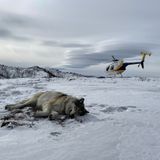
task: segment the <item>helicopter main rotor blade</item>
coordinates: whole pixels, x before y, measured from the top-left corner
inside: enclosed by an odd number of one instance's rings
[[[112,54],[113,61],[118,61],[118,59],[116,59]]]

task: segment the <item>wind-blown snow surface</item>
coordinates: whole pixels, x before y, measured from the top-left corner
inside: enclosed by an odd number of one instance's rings
[[[49,121],[46,119],[35,122],[34,128],[18,127],[14,129],[0,128],[0,159],[9,160],[26,160],[30,159],[39,160],[102,160],[158,160],[160,156],[160,97],[160,79],[142,79],[138,78],[112,79],[80,78],[75,80],[69,81],[65,79],[22,79],[0,80],[0,111],[1,117],[4,113],[3,105],[10,103],[26,98],[39,91],[48,90],[55,90],[60,91],[79,97],[85,97],[86,108],[90,111],[90,114],[79,118],[82,122],[79,122],[75,120],[68,120],[62,125],[59,124],[53,121]]]

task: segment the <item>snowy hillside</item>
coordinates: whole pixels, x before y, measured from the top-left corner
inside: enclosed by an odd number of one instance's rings
[[[88,78],[79,78],[75,80],[69,81],[66,79],[60,79],[56,78],[50,79],[39,79],[41,78],[27,79],[0,79],[0,113],[1,117],[6,113],[3,107],[5,105],[26,98],[39,91],[54,90],[60,91],[79,97],[84,97],[86,106],[90,113],[84,117],[80,117],[78,121],[72,119],[68,120],[62,124],[44,119],[35,122],[34,128],[18,127],[14,129],[0,128],[0,150],[1,152],[0,159],[9,160],[27,160],[31,159],[38,160],[115,160],[159,160],[160,154],[160,105],[160,79],[120,78],[114,79],[108,78],[104,79]]]
[[[38,66],[28,67],[30,68],[14,67],[2,65],[0,65],[0,79],[5,78],[9,79],[12,78],[51,78],[56,77],[65,78],[69,77],[68,78],[72,77],[70,78],[78,77],[82,77],[82,75],[74,73],[64,72],[61,71],[57,69],[51,68],[43,68]]]

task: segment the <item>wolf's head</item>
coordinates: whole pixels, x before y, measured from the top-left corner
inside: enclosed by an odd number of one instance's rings
[[[80,98],[82,99],[77,99],[72,102],[72,106],[70,108],[69,115],[72,119],[73,118],[76,116],[82,116],[88,113],[89,113],[85,108],[84,102],[84,98]]]

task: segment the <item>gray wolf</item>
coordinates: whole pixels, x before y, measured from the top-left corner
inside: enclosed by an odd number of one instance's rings
[[[55,119],[58,115],[66,115],[67,117],[74,118],[77,116],[82,116],[88,113],[89,113],[85,108],[84,102],[84,98],[80,98],[80,99],[77,98],[60,92],[52,91],[47,91],[45,92],[40,92],[34,95],[30,98],[26,100],[24,100],[18,103],[14,104],[7,105],[6,104],[5,109],[12,111],[12,110],[21,109],[22,109],[26,107],[30,107],[35,111],[34,116],[37,117],[47,117],[51,119]]]

